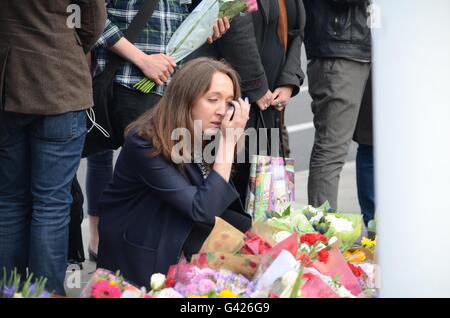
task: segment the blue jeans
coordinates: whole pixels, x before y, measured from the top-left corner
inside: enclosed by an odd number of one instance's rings
[[[369,221],[373,219],[375,214],[375,202],[374,179],[374,170],[373,147],[368,145],[359,144],[357,152],[356,163],[357,187],[359,203],[365,224],[367,225]]]
[[[72,198],[70,190],[72,181],[78,168],[86,132],[86,119],[84,110],[53,116],[30,115],[4,112],[0,114],[0,268],[5,267],[8,271],[15,267],[24,275],[26,268],[36,276],[42,276],[48,279],[46,288],[64,296],[64,281],[67,267],[68,247],[68,228]]]
[[[107,185],[111,181],[113,174],[113,150],[108,150],[103,152],[92,155],[87,158],[86,192],[88,208],[88,214],[91,216],[98,216],[98,204],[100,197]]]

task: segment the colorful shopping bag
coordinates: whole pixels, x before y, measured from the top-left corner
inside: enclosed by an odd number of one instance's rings
[[[249,182],[246,201],[246,210],[248,214],[252,216],[255,220],[260,219],[266,219],[272,217],[273,212],[280,214],[288,208],[293,206],[295,199],[295,181],[294,160],[289,158],[254,155],[252,159]]]

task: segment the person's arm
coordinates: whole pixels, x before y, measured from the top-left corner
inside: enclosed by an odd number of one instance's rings
[[[126,168],[133,169],[134,173],[147,188],[149,191],[188,218],[195,222],[199,222],[209,224],[214,224],[215,217],[220,215],[229,205],[239,197],[237,191],[217,172],[213,169],[200,187],[191,184],[174,165],[170,163],[161,156],[149,157],[149,153],[152,149],[150,144],[136,136],[132,136],[125,144],[121,153],[122,160],[129,162]]]
[[[174,71],[176,64],[172,58],[164,54],[147,54],[142,51],[124,37],[122,37],[109,48],[111,51],[132,63],[142,71],[144,75],[154,81],[158,85],[163,85]]]
[[[106,18],[106,11],[105,4],[104,0],[73,0],[72,3],[77,5],[80,7],[81,19],[81,28],[77,28],[76,31],[80,39],[85,53],[88,53],[94,45],[104,30]]]
[[[285,63],[276,83],[276,87],[290,87],[292,90],[291,96],[297,95],[304,80],[305,76],[301,67],[301,47],[304,37],[304,32],[306,17],[304,6],[302,1],[296,1],[299,6],[299,16],[298,18],[300,22],[299,29],[291,31],[289,35],[289,40]]]
[[[173,72],[176,65],[173,59],[164,54],[146,54],[125,38],[123,33],[118,26],[113,23],[108,17],[106,20],[106,26],[96,45],[105,47],[126,60],[132,63],[144,73],[144,75],[154,81],[158,85],[162,85]],[[109,4],[110,0],[102,0],[104,6]]]

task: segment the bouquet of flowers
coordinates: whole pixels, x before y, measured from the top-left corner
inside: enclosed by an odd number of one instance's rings
[[[219,17],[227,17],[231,19],[241,13],[258,11],[257,0],[203,0],[189,15],[186,19],[179,27],[172,36],[166,48],[166,54],[170,56],[177,62],[183,59],[205,43],[208,38],[211,34],[214,25]],[[144,93],[149,93],[155,85],[153,81],[145,77],[133,87]]]
[[[151,278],[151,283],[152,289],[150,293],[153,297],[160,298],[177,298],[181,297],[198,298],[230,298],[247,297],[253,291],[254,287],[248,279],[243,276],[226,269],[214,270],[210,268],[200,268],[183,260],[179,264],[171,266],[167,278],[161,274],[154,274]]]
[[[310,206],[306,206],[303,211],[303,213],[316,231],[323,234],[329,238],[335,236],[341,240],[341,251],[344,251],[351,247],[360,236],[362,228],[362,216],[358,214],[341,213],[337,213],[331,209],[328,202],[325,202],[321,207],[317,208]]]
[[[115,274],[107,270],[99,268],[95,272],[86,286],[81,293],[80,298],[148,298],[145,287],[139,289],[125,281],[125,279],[121,276],[119,272]]]
[[[27,275],[25,282],[21,282],[21,275],[17,273],[16,269],[13,270],[11,274],[7,275],[6,269],[4,267],[3,271],[3,275],[0,280],[0,298],[50,298],[51,294],[45,290],[45,286],[47,279],[42,277],[37,279],[33,279],[33,274]]]

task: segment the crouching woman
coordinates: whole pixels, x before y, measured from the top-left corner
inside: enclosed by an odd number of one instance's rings
[[[120,270],[126,279],[140,286],[148,286],[151,275],[157,272],[166,273],[170,265],[177,263],[181,255],[189,256],[197,252],[213,227],[216,215],[221,217],[244,232],[251,226],[251,219],[245,213],[237,191],[230,182],[231,169],[236,150],[236,143],[248,120],[250,104],[241,98],[239,84],[236,72],[224,63],[205,58],[191,60],[175,75],[165,94],[155,108],[146,113],[128,127],[125,142],[116,164],[113,179],[103,194],[99,207],[100,212],[98,266],[114,271]],[[213,160],[194,160],[192,150],[197,138],[209,140],[211,136],[217,136]],[[186,128],[193,138],[184,138],[180,141],[172,139],[172,132],[177,128]],[[173,150],[180,143],[193,143],[182,148],[185,152],[177,156]],[[201,126],[202,137],[194,135],[194,121]],[[208,146],[208,141],[199,141],[203,149]],[[187,163],[186,157],[193,159]]]

